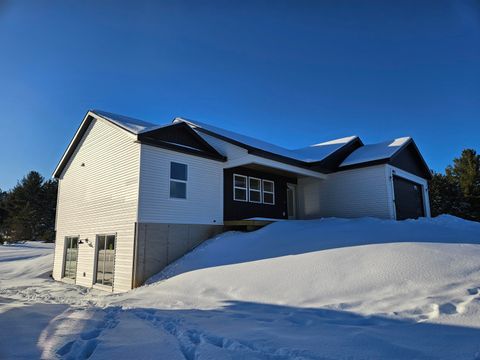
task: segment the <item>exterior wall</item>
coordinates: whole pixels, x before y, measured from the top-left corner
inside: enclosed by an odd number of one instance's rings
[[[166,266],[185,254],[206,240],[222,232],[223,226],[215,225],[181,224],[139,223],[137,226],[136,249],[136,260],[134,269],[134,287],[142,285],[147,279],[160,271]]]
[[[392,199],[388,183],[390,180],[387,175],[387,165],[379,165],[370,167],[354,169],[330,174],[326,180],[322,181],[306,178],[299,179],[297,190],[299,199],[299,218],[338,217],[350,218],[363,217],[394,218],[392,212]]]
[[[424,207],[424,212],[426,217],[431,217],[429,196],[428,181],[425,179],[391,165],[387,165],[387,176],[389,181],[387,182],[390,199],[394,199],[393,176],[394,175],[410,180],[422,186]],[[392,215],[392,219],[396,217],[395,203],[393,200],[390,204],[390,211]]]
[[[59,187],[56,228],[57,232],[53,275],[55,279],[61,280],[62,274],[65,236],[79,236],[90,241],[79,245],[76,283],[88,287],[92,286],[94,279],[96,234],[116,234],[116,250],[114,276],[114,291],[123,291],[131,289],[135,224],[137,215],[140,145],[134,142],[135,138],[127,132],[104,120],[93,120],[62,174],[59,181]]]
[[[244,167],[224,169],[224,220],[238,220],[256,217],[283,219],[288,219],[287,208],[287,183],[292,183],[296,184],[298,180],[262,171],[255,170]],[[275,201],[273,205],[267,204],[247,202],[237,201],[233,199],[233,174],[249,176],[261,179],[269,180],[274,182]]]
[[[248,151],[245,149],[222,140],[217,138],[198,131],[197,133],[203,138],[220,153],[227,157],[229,162],[248,155]]]
[[[206,159],[201,157],[185,154],[141,144],[141,160],[138,222],[148,223],[189,224],[223,224],[223,163],[218,161]],[[187,164],[187,199],[170,199],[170,165],[171,161]]]

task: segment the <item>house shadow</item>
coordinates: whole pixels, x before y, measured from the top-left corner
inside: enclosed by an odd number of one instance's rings
[[[463,226],[456,226],[452,221],[438,222],[433,224],[426,219],[398,221],[384,220],[373,218],[347,219],[331,218],[311,220],[279,221],[253,232],[227,232],[205,242],[177,262],[172,264],[163,271],[147,280],[147,284],[166,279],[180,274],[205,268],[236,264],[294,255],[323,251],[334,249],[378,244],[399,243],[410,243],[480,244],[480,223],[462,221]]]
[[[378,315],[368,316],[335,309],[306,308],[251,302],[231,301],[218,308],[209,310],[187,309],[122,308],[118,307],[88,308],[81,310],[94,312],[96,320],[82,327],[71,326],[69,335],[52,350],[57,358],[96,359],[147,359],[151,358],[170,359],[377,359],[480,359],[480,328],[423,322],[415,322]],[[0,338],[0,353],[5,360],[11,358],[5,347],[14,348],[23,347],[25,358],[37,358],[41,349],[38,331],[24,334],[18,330],[25,321],[33,328],[42,329],[45,324],[36,322],[40,319],[26,317],[22,309],[14,308],[0,315],[0,322],[6,316],[10,319],[18,319],[17,323],[9,322],[10,330]],[[44,304],[40,310],[52,318],[60,310],[59,305]],[[39,352],[28,354],[35,346]]]

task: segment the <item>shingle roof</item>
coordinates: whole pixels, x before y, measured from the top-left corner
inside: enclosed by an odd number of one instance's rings
[[[348,166],[379,160],[388,159],[390,158],[413,139],[410,137],[403,137],[395,139],[389,141],[373,144],[365,145],[359,148],[354,151],[341,163],[340,167]]]
[[[142,120],[129,117],[100,110],[91,110],[91,112],[115,124],[132,133],[137,135],[143,132],[152,130],[158,128],[159,126],[155,124]]]
[[[271,153],[307,163],[321,161],[334,152],[345,145],[358,138],[357,136],[352,136],[325,142],[298,149],[287,149],[258,139],[220,128],[202,122],[181,118],[176,118],[173,123],[184,122],[188,124],[199,131],[206,130],[207,132],[214,133],[223,137],[245,145]]]

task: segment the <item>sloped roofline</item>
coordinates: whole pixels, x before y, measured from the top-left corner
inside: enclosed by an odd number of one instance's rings
[[[337,171],[342,171],[357,168],[389,163],[405,149],[411,144],[425,172],[425,179],[430,180],[432,176],[431,175],[430,169],[427,164],[412,137],[409,136],[407,141],[397,148],[391,155],[383,157],[377,159],[369,160],[353,164],[345,165],[340,165]]]
[[[68,162],[75,151],[91,123],[94,119],[105,121],[123,130],[136,137],[137,140],[146,144],[153,146],[165,148],[176,151],[205,157],[221,161],[226,161],[226,158],[221,154],[200,136],[189,126],[186,124],[180,125],[185,131],[189,131],[193,136],[197,137],[200,142],[207,148],[210,154],[202,154],[198,151],[183,148],[174,144],[168,144],[164,142],[153,142],[145,139],[144,137],[151,133],[159,130],[163,128],[171,127],[177,125],[171,123],[160,125],[153,125],[140,131],[135,131],[119,122],[107,116],[103,116],[102,114],[108,114],[108,113],[95,110],[89,110],[86,114],[62,156],[51,177],[58,179],[61,175]],[[139,120],[137,120],[142,122],[142,125],[150,124],[140,120]],[[138,119],[123,117],[134,121]]]
[[[311,169],[312,166],[317,166],[316,172],[325,173],[332,172],[327,169],[320,168],[318,165],[348,145],[355,141],[359,141],[363,146],[363,143],[358,136],[351,136],[349,140],[336,149],[329,153],[320,160],[308,161],[301,160],[273,152],[250,145],[223,135],[209,129],[206,129],[194,121],[180,117],[176,117],[173,121],[173,123],[182,122],[194,127],[197,130],[211,136],[245,149],[251,154],[256,155],[273,160],[304,168]],[[293,152],[296,150],[288,150]],[[323,144],[321,143],[316,145]]]

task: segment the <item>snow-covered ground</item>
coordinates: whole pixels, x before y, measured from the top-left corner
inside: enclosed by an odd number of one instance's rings
[[[208,241],[151,279],[148,285],[123,294],[108,294],[52,281],[49,276],[53,258],[53,245],[33,243],[0,247],[0,358],[145,359],[428,359],[480,359],[480,223],[468,222],[448,215],[435,218],[399,222],[371,219],[332,219],[278,222],[253,233],[226,233]]]

